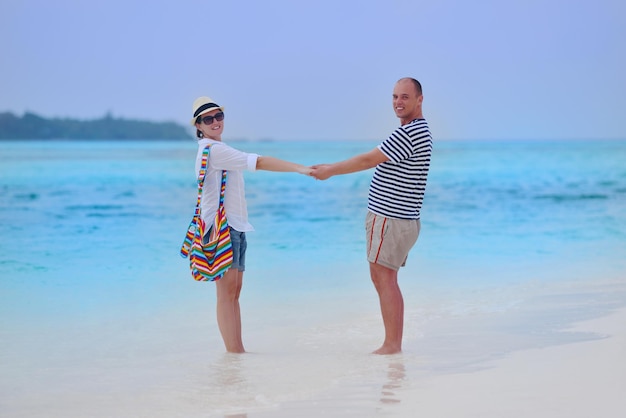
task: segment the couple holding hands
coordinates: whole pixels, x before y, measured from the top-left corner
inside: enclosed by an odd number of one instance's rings
[[[392,102],[394,111],[401,124],[389,137],[372,150],[340,162],[309,167],[271,157],[243,152],[222,143],[221,138],[224,127],[224,109],[207,96],[194,100],[191,124],[195,126],[199,149],[196,161],[196,173],[200,169],[203,149],[209,145],[222,144],[212,147],[201,197],[201,213],[209,225],[218,207],[223,169],[229,172],[224,201],[233,247],[233,264],[220,280],[216,280],[218,326],[227,351],[235,353],[245,353],[242,337],[239,297],[242,288],[247,243],[245,233],[254,230],[248,220],[243,171],[264,170],[278,172],[298,172],[323,181],[335,175],[352,173],[376,167],[370,186],[366,221],[366,246],[371,278],[378,293],[385,332],[383,345],[372,353],[379,354],[392,354],[401,352],[404,312],[403,296],[398,285],[397,275],[399,268],[405,264],[409,251],[416,242],[420,229],[420,214],[432,152],[432,138],[422,111],[423,98],[421,84],[413,78],[402,78],[394,86]]]

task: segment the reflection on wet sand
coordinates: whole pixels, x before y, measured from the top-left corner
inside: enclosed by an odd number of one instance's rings
[[[387,377],[387,382],[382,386],[380,402],[384,404],[389,404],[400,403],[401,400],[397,392],[401,387],[406,375],[404,362],[400,359],[395,358],[388,364]]]
[[[243,363],[242,356],[238,354],[224,353],[220,361],[215,362],[213,369],[215,380],[219,387],[225,391],[229,392],[236,389],[239,390],[246,384],[246,381],[242,374],[242,367]]]
[[[213,369],[216,386],[218,391],[224,394],[224,397],[231,397],[232,394],[243,393],[248,384],[247,379],[242,375],[243,360],[240,354],[225,353],[220,361],[216,362]],[[229,413],[224,415],[224,418],[247,418],[247,413]]]

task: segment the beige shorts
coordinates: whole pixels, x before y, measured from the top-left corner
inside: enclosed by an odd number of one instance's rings
[[[405,265],[409,251],[413,246],[417,240],[420,229],[420,220],[413,220],[388,218],[368,211],[365,224],[366,230],[366,238],[367,258],[370,263],[378,264],[397,271],[401,267]]]

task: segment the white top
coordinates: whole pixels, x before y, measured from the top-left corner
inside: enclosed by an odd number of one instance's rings
[[[196,177],[200,169],[203,149],[211,143],[207,170],[204,182],[201,203],[201,215],[208,228],[213,222],[218,206],[222,175],[222,170],[228,170],[225,192],[225,210],[229,225],[236,230],[242,232],[254,231],[253,227],[248,221],[248,215],[245,197],[245,190],[243,170],[256,171],[256,166],[259,155],[243,152],[233,148],[222,142],[206,138],[197,141],[199,146],[195,165]]]

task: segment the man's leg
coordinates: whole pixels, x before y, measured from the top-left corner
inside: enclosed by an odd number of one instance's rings
[[[385,330],[385,339],[383,345],[372,353],[376,354],[392,354],[401,352],[403,329],[404,306],[403,297],[397,282],[397,271],[374,263],[370,263],[370,270],[371,278],[378,293],[383,321]]]

